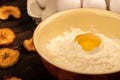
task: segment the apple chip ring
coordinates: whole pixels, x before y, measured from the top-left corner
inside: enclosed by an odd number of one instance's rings
[[[28,39],[24,40],[23,45],[26,50],[36,52],[36,50],[34,46],[32,38],[30,39],[26,40]]]
[[[1,48],[0,51],[0,68],[5,68],[12,67],[16,62],[17,64],[18,58],[19,60],[19,55],[20,55],[18,50],[16,50],[9,48]]]
[[[0,46],[8,46],[13,43],[16,37],[15,33],[9,28],[1,28],[0,31]]]
[[[4,80],[23,80],[20,78],[15,76],[7,75],[4,77]]]
[[[5,20],[9,18],[9,16],[11,16],[17,19],[21,17],[21,12],[18,7],[14,6],[2,6],[0,9],[0,18],[1,20]]]

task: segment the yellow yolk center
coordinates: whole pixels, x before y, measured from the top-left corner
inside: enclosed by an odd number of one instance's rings
[[[83,34],[80,34],[76,36],[74,40],[77,42],[78,42],[78,44],[82,46],[83,50],[87,51],[91,51],[92,50],[100,45],[101,41],[100,37],[92,33],[87,33]]]

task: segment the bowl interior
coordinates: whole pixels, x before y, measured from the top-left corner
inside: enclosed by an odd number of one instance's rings
[[[41,56],[46,60],[49,62],[51,62],[45,55],[45,54],[49,54],[49,52],[47,52],[45,48],[45,44],[51,39],[61,34],[65,31],[70,31],[71,27],[75,28],[79,28],[85,31],[89,30],[90,31],[96,31],[104,34],[110,37],[116,38],[120,38],[120,15],[116,13],[110,12],[105,10],[95,9],[89,9],[86,8],[82,9],[76,9],[64,11],[53,15],[54,16],[51,16],[45,20],[40,23],[35,30],[33,37],[33,39],[35,46],[37,50],[40,55]],[[56,64],[55,66],[57,66]]]

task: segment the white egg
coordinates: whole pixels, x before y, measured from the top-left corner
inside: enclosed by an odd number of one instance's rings
[[[120,13],[120,0],[111,0],[110,3],[110,10],[115,12]]]
[[[60,11],[67,10],[67,9],[80,8],[81,6],[81,0],[57,0],[57,10]]]
[[[39,6],[44,7],[46,7],[46,5],[48,1],[49,0],[36,0],[37,3],[38,1]]]
[[[106,9],[106,4],[105,0],[83,0],[83,8],[93,8]]]
[[[42,13],[42,11],[39,7],[36,1],[34,0],[27,0],[27,11],[29,15],[30,16],[36,18],[34,17],[39,18],[40,18]]]
[[[42,16],[42,20],[46,19],[47,17],[57,12],[56,8],[57,0],[48,0],[48,2],[47,2],[45,10],[42,11],[42,15],[40,16]]]

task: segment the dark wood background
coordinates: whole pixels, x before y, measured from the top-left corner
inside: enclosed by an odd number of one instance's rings
[[[19,7],[22,13],[21,18],[17,20],[12,18],[9,19],[4,21],[2,20],[0,20],[0,28],[7,27],[11,28],[15,33],[17,37],[16,38],[15,42],[11,45],[9,47],[16,49],[18,49],[20,52],[20,58],[17,64],[16,63],[13,67],[5,69],[0,69],[0,80],[4,80],[2,79],[7,75],[16,76],[22,78],[24,80],[55,80],[51,74],[47,71],[43,65],[39,56],[37,53],[29,52],[26,50],[24,48],[22,44],[25,39],[29,39],[33,34],[35,27],[37,26],[30,16],[28,16],[26,8],[27,0],[0,0],[0,6],[8,5],[12,5],[17,6]],[[120,80],[120,73],[116,73],[116,74],[109,75],[109,80]]]

